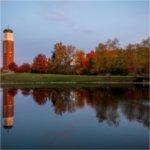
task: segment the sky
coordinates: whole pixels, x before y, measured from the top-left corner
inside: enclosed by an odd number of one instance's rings
[[[42,0],[38,1],[34,0],[18,1],[9,0],[5,1],[1,1],[1,37],[3,37],[3,30],[9,26],[14,32],[15,48],[15,61],[17,64],[21,64],[25,62],[32,62],[32,60],[37,54],[42,53],[50,57],[55,43],[60,42],[71,45],[76,46],[77,49],[81,49],[87,52],[94,49],[101,42],[105,42],[109,39],[118,38],[122,47],[130,43],[136,43],[141,41],[149,36],[149,4],[148,0],[135,1],[135,0],[120,0],[91,1],[87,0],[83,1],[58,1]]]

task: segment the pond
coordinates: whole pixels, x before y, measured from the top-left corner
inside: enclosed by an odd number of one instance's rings
[[[71,88],[67,87],[34,88],[12,88],[6,87],[1,89],[1,99],[2,117],[1,121],[2,127],[1,140],[2,148],[7,149],[11,148],[16,149],[31,149],[70,148],[82,148],[86,149],[103,148],[111,148],[115,149],[120,148],[133,149],[148,149],[149,147],[149,88],[141,85],[137,86],[133,85],[131,86],[113,87],[108,85],[103,87],[86,87],[82,88],[76,87]]]

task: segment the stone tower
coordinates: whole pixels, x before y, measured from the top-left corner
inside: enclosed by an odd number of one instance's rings
[[[4,35],[3,40],[3,70],[9,70],[8,66],[9,66],[10,63],[14,62],[14,43],[13,36],[13,32],[12,30],[8,28],[9,29],[6,29],[3,31]]]

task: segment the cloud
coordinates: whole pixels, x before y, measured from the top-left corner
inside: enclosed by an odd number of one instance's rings
[[[49,21],[58,22],[63,23],[68,27],[73,30],[77,30],[77,25],[71,16],[70,16],[62,11],[52,11],[54,12],[50,12],[46,17],[46,20]]]
[[[66,16],[64,12],[51,12],[47,17],[48,20],[60,22],[65,22],[70,20],[71,19],[67,16]]]
[[[86,34],[92,34],[96,32],[92,29],[83,28],[79,27],[72,17],[67,14],[63,11],[52,11],[54,12],[50,12],[47,16],[46,19],[49,21],[64,23],[67,27],[74,31],[80,32]]]
[[[88,34],[92,34],[96,32],[92,29],[83,29],[82,32]]]

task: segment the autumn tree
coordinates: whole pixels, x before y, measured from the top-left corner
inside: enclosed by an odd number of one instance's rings
[[[148,38],[144,40],[138,45],[136,47],[137,51],[136,49],[137,57],[137,62],[136,60],[137,64],[136,73],[139,74],[149,74],[149,54],[150,42],[150,38]]]
[[[149,74],[149,38],[145,40],[144,40],[139,44],[129,44],[126,49],[125,54],[125,61],[126,67],[129,73],[140,74]]]
[[[9,64],[8,68],[12,71],[17,72],[18,68],[18,65],[14,62],[13,62]]]
[[[43,54],[39,54],[33,59],[32,70],[33,72],[46,73],[48,69],[48,61],[45,55]]]
[[[125,67],[125,61],[124,52],[122,48],[120,47],[119,40],[116,38],[112,39],[111,41],[111,39],[106,42],[107,51],[108,59],[107,68],[107,72],[108,72],[112,74],[118,74],[123,75],[127,74],[127,71]]]
[[[31,72],[31,67],[29,63],[23,63],[22,65],[18,67],[18,71],[22,73],[26,73],[24,72],[28,73]]]
[[[127,69],[128,73],[135,73],[136,71],[137,63],[137,59],[136,46],[132,44],[129,44],[126,48],[125,53],[125,57],[124,55],[125,59],[125,65]]]
[[[78,49],[75,53],[74,58],[74,65],[75,73],[79,75],[80,75],[84,74],[87,66],[86,56],[84,52],[85,51],[79,50]]]
[[[125,74],[126,70],[125,72],[124,59],[124,54],[122,48],[120,48],[119,40],[115,38],[115,39],[110,40],[112,39],[110,39],[105,43],[107,52],[106,51],[107,57],[107,61],[106,66],[107,64],[106,70],[107,68],[106,72],[110,74]]]
[[[107,52],[107,48],[105,44],[101,43],[96,47],[95,55],[94,60],[94,62],[95,66],[94,66],[97,73],[99,74],[103,74],[107,73],[107,68],[108,64],[107,66],[109,60],[108,59]]]
[[[54,45],[54,51],[52,52],[52,56],[50,60],[51,68],[49,69],[53,71],[51,72],[58,73],[69,74],[71,71],[71,64],[73,60],[73,58],[75,47],[71,45],[63,45],[62,43],[58,43]]]
[[[95,52],[94,51],[90,51],[90,52],[86,54],[86,67],[85,71],[86,69],[86,74],[95,74],[96,72],[95,68],[94,67],[94,62]]]
[[[118,40],[116,39],[112,39],[114,40],[109,40],[105,43],[99,43],[99,44],[96,48],[95,54],[94,57],[94,69],[96,70],[97,74],[103,74],[101,75],[110,74],[119,74],[123,75],[127,74],[127,70],[125,64],[125,58],[124,51],[118,46],[120,45]]]
[[[125,61],[124,52],[123,50],[116,50],[108,52],[111,53],[111,52],[115,54],[111,54],[113,55],[109,62],[110,62],[110,72],[111,74],[115,74],[126,75],[127,74],[127,70],[125,65]]]

